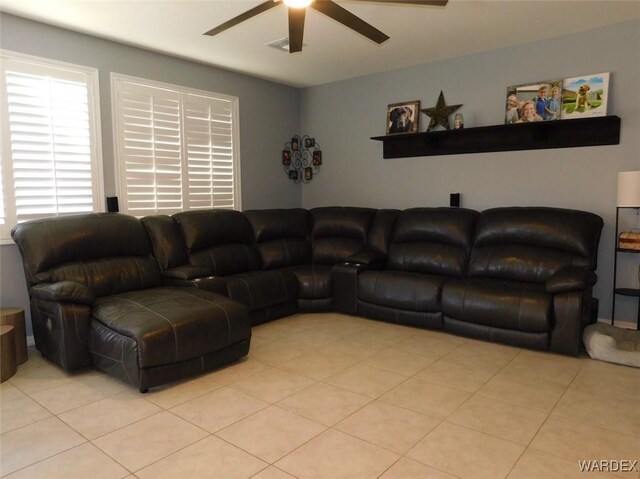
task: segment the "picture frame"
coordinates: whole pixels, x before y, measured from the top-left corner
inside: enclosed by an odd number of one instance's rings
[[[289,178],[292,180],[298,180],[298,171],[293,169],[289,171]]]
[[[389,104],[387,107],[386,124],[386,134],[388,135],[418,133],[420,113],[420,100]]]
[[[322,152],[321,150],[317,150],[313,152],[312,157],[312,162],[313,166],[318,166],[322,165]]]
[[[569,119],[606,116],[609,92],[609,81],[610,73],[608,72],[563,79],[561,119]]]
[[[313,169],[310,167],[305,167],[304,170],[304,180],[307,181],[311,181],[313,177]]]
[[[299,140],[297,137],[293,137],[291,140],[291,150],[294,151],[299,151],[300,147]]]
[[[563,79],[554,79],[520,84],[507,87],[505,106],[505,124],[537,122],[542,121],[552,121],[559,120],[561,116],[562,96]]]
[[[304,145],[305,148],[308,149],[315,147],[315,138],[305,138]]]
[[[291,163],[291,152],[288,150],[283,150],[282,153],[282,164],[286,166],[289,166]]]

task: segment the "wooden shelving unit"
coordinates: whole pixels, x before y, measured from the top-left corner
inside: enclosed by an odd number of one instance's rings
[[[618,254],[640,254],[640,250],[636,250],[618,247],[620,210],[632,210],[637,208],[629,207],[617,207],[616,210],[615,237],[616,244],[614,258],[614,268],[613,289],[612,308],[611,325],[615,324],[616,300],[616,296],[625,296],[638,298],[637,313],[637,318],[636,329],[640,329],[640,288],[625,288],[617,287],[618,279]]]

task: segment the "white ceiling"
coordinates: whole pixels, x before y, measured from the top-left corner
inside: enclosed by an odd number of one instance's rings
[[[640,17],[640,1],[609,1],[451,0],[445,8],[402,5],[388,5],[349,0],[335,0],[341,5],[389,35],[391,39],[379,46],[310,8],[307,14],[303,52],[291,54],[264,47],[266,43],[288,36],[288,27],[285,6],[278,6],[215,37],[202,36],[203,32],[259,4],[261,0],[0,0],[0,10],[20,16],[109,39],[300,87],[309,86],[493,49],[591,29]]]

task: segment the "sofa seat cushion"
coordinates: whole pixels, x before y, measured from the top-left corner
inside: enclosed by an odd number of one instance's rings
[[[92,312],[93,319],[119,334],[133,339],[137,344],[139,366],[143,368],[164,365],[192,359],[213,352],[240,341],[250,338],[251,332],[246,308],[236,301],[217,294],[193,288],[181,288],[162,287],[130,292],[98,298],[95,303]]]
[[[553,304],[552,295],[545,291],[544,285],[503,280],[483,279],[470,279],[468,280],[453,280],[445,284],[442,295],[442,312],[447,317],[492,327],[536,333],[550,331],[552,327],[552,316]]]
[[[358,276],[358,299],[365,302],[398,309],[410,311],[429,312],[440,311],[440,299],[443,286],[447,279],[446,277],[399,271],[365,271]]]
[[[297,299],[298,287],[298,282],[296,277],[292,272],[285,270],[271,270],[269,271],[259,271],[225,277],[229,297],[245,305],[251,312]]]
[[[301,299],[322,299],[332,297],[332,286],[331,277],[333,267],[330,265],[313,264],[294,267],[288,269],[297,277],[299,289],[298,297]]]

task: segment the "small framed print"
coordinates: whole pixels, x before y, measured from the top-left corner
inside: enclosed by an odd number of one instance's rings
[[[294,151],[299,151],[300,147],[299,143],[299,139],[297,137],[293,137],[291,140],[291,150]]]
[[[609,83],[609,73],[600,73],[564,79],[564,86],[562,94],[562,110],[561,119],[567,119],[591,117],[604,116],[607,114],[607,110]]]
[[[304,170],[304,177],[305,181],[309,181],[312,180],[313,174],[313,169],[310,167],[306,167]]]
[[[315,138],[305,138],[304,145],[304,147],[308,149],[311,148],[315,147]]]
[[[282,164],[286,166],[289,166],[291,163],[291,152],[288,150],[283,150],[282,153]]]
[[[406,102],[396,103],[388,105],[387,110],[387,115],[386,134],[416,133],[418,130],[420,105],[420,101],[410,101]]]
[[[298,180],[298,171],[296,170],[290,170],[289,173],[289,178],[292,180]]]
[[[314,166],[318,166],[322,165],[322,152],[321,150],[317,150],[313,152],[312,157],[312,163]]]

